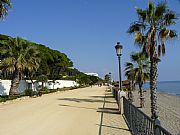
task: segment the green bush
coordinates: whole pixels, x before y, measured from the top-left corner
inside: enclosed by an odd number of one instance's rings
[[[43,94],[47,94],[50,93],[50,90],[46,87],[43,88],[38,91]]]
[[[33,92],[33,90],[31,89],[27,89],[24,91],[26,96],[32,96]]]

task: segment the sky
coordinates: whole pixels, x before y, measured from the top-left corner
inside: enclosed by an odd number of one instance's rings
[[[121,58],[122,72],[122,78],[125,79],[124,72],[124,66],[126,62],[130,62],[130,53],[141,50],[134,44],[133,35],[126,34],[131,23],[137,20],[137,16],[135,11],[136,7],[146,9],[148,0],[50,0],[12,0],[13,7],[10,11],[6,19],[0,22],[0,33],[3,34],[15,37],[19,36],[33,42],[43,44],[55,50],[65,53],[74,63],[74,67],[84,72],[96,72],[102,77],[111,71],[113,80],[118,80],[118,62],[114,46],[119,42],[123,45],[123,53]],[[166,55],[160,59],[161,61],[158,66],[158,81],[180,81],[180,38],[166,43]],[[180,0],[167,0],[169,8],[180,14]],[[178,20],[176,26],[172,27],[177,30],[180,36],[180,20]]]

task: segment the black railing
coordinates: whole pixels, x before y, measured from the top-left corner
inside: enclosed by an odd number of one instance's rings
[[[158,124],[156,125],[154,120],[152,119],[144,113],[131,103],[124,97],[123,98],[124,114],[126,121],[130,129],[134,135],[171,135],[171,134]]]
[[[170,133],[165,129],[159,125],[155,125],[156,131],[156,135],[173,135]]]

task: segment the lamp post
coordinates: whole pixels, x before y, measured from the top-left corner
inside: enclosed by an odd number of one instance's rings
[[[109,72],[109,83],[111,86],[111,72]]]
[[[119,42],[118,41],[116,46],[115,46],[117,57],[118,55],[119,69],[119,88],[121,92],[122,90],[122,86],[121,73],[121,62],[120,58],[121,60],[122,50],[123,46],[119,44],[121,43]]]
[[[121,72],[121,60],[122,50],[123,46],[119,44],[121,43],[119,42],[117,42],[117,45],[115,47],[117,56],[118,56],[119,70],[119,84],[118,99],[118,103],[120,114],[123,114],[123,102],[121,97],[124,96],[124,92],[122,91],[122,87]]]

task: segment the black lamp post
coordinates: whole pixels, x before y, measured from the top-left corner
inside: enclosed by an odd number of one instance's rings
[[[121,92],[122,90],[122,86],[121,73],[121,63],[120,58],[121,60],[122,50],[123,46],[119,44],[121,43],[119,42],[118,41],[116,46],[115,46],[117,57],[118,55],[119,69],[119,88]]]
[[[109,85],[111,85],[111,72],[109,72]]]

